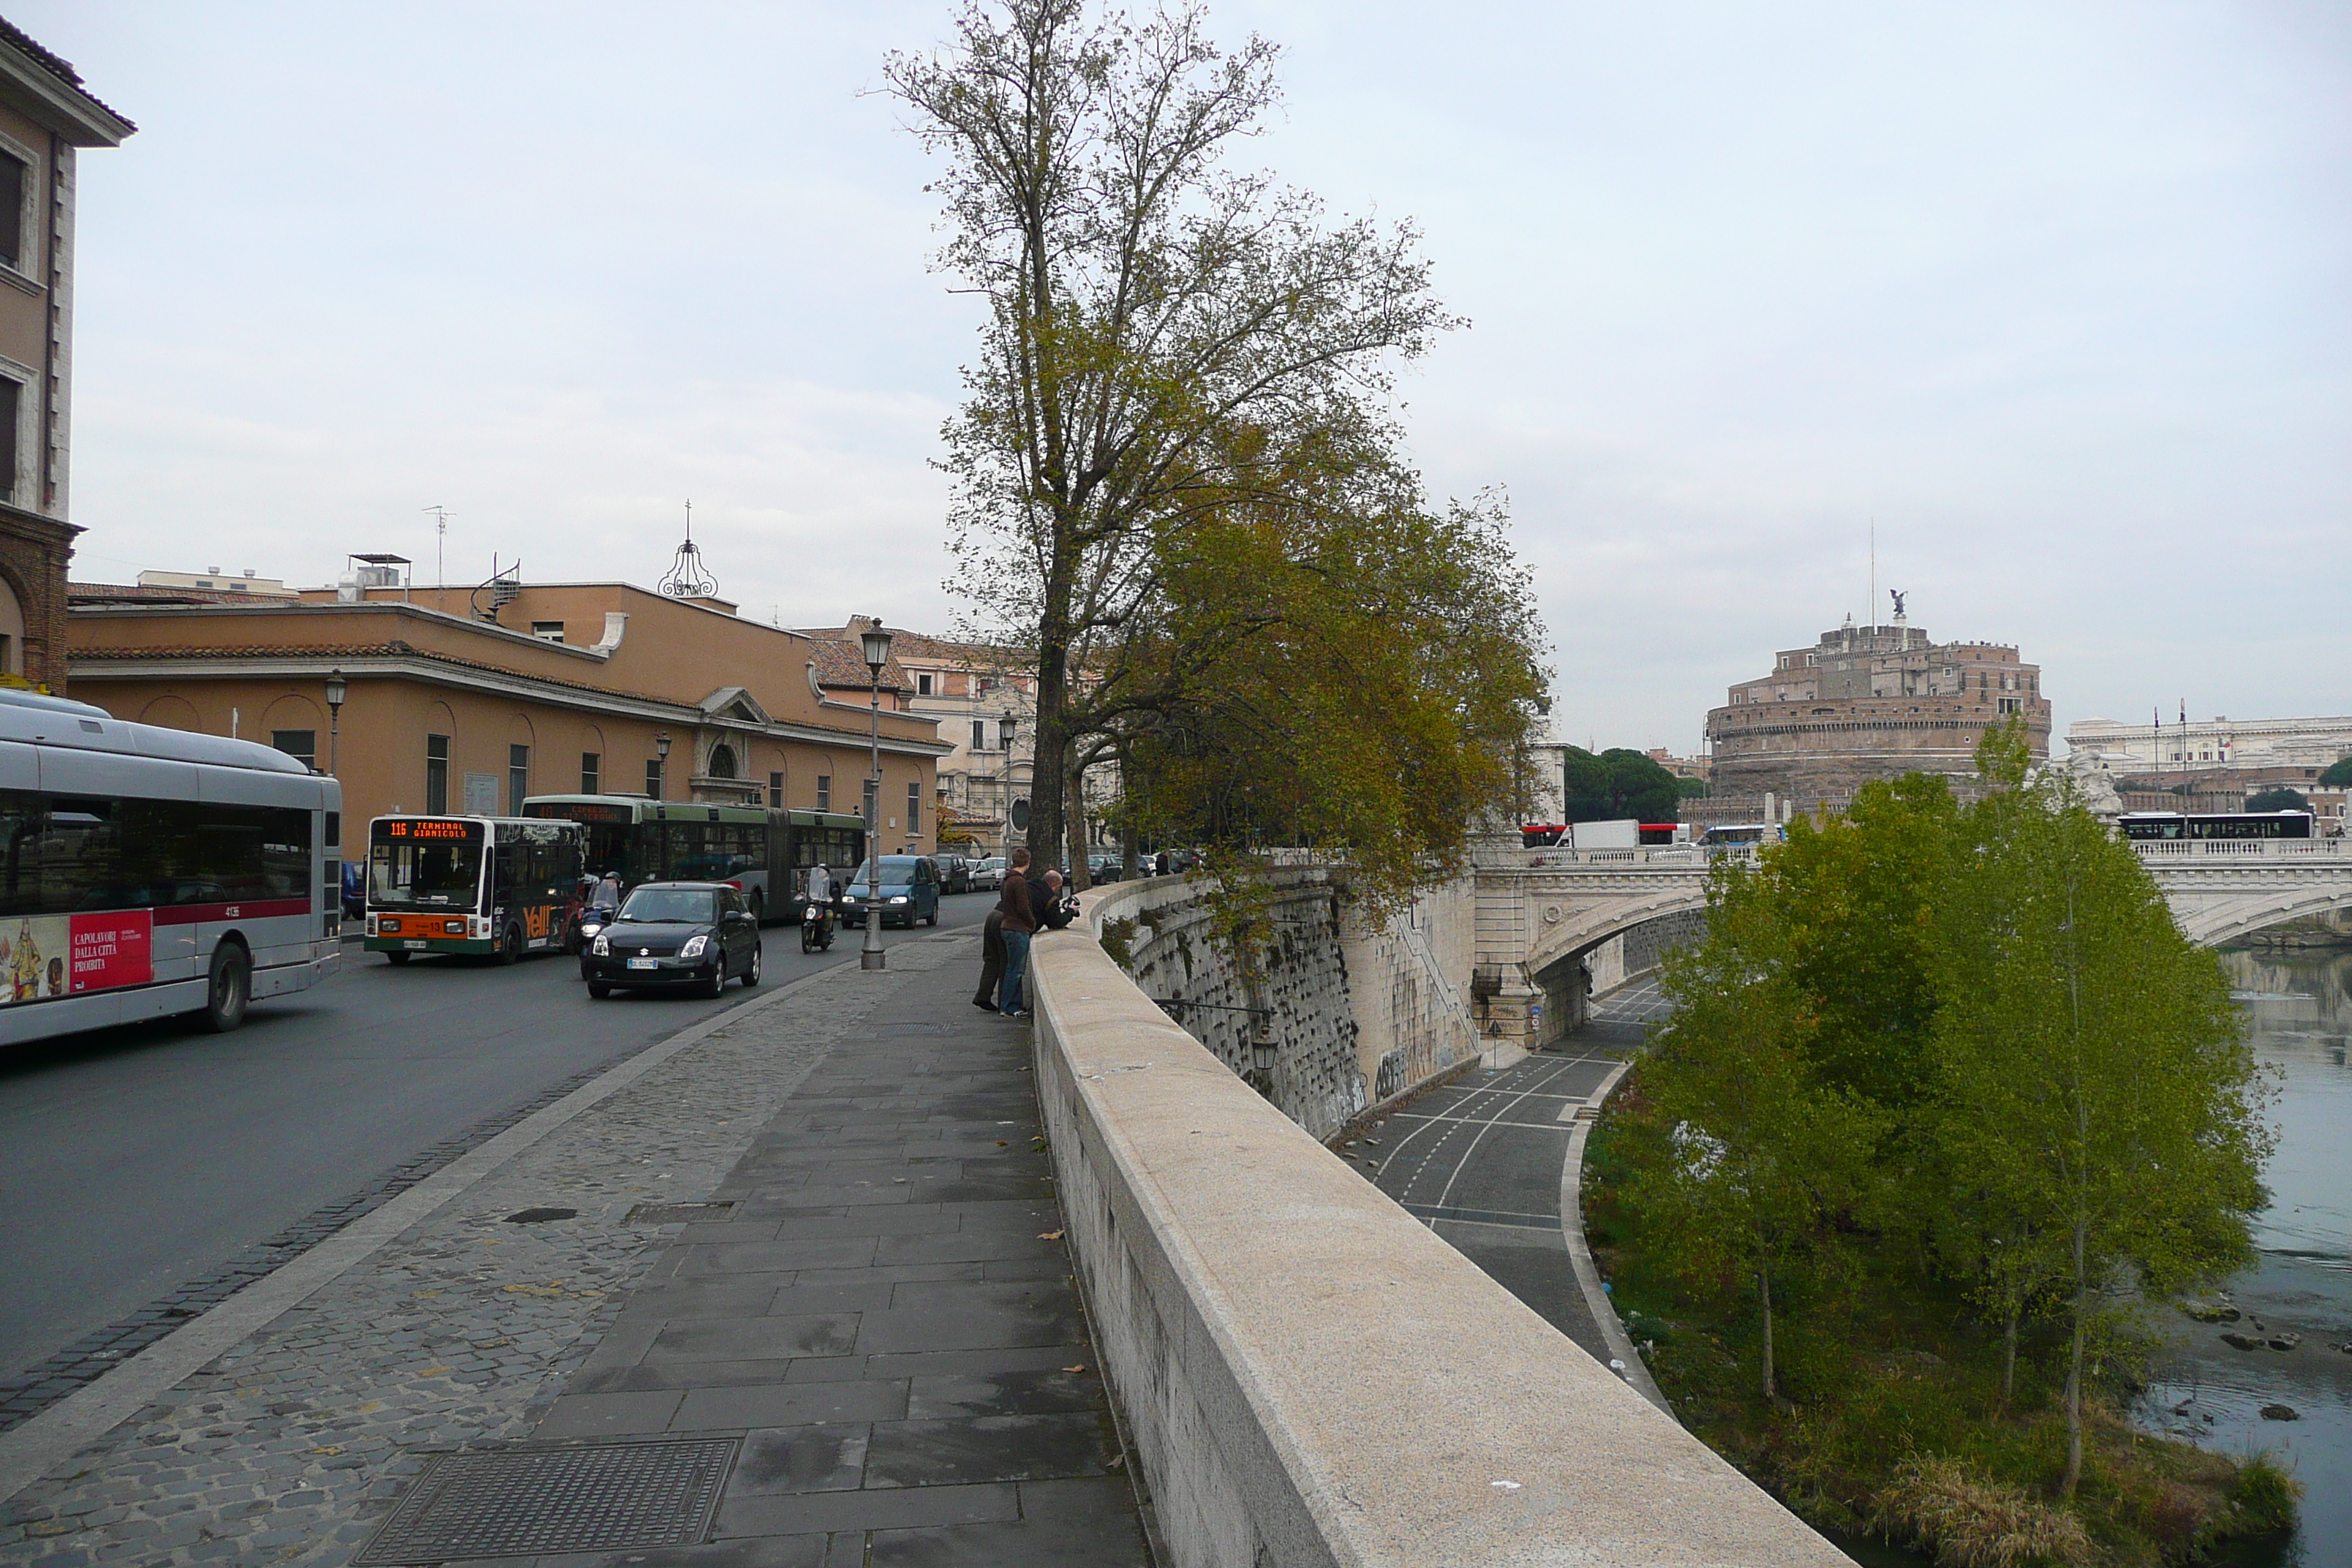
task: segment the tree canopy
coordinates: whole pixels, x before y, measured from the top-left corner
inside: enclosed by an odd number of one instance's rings
[[[2336,788],[2352,787],[2352,754],[2335,762],[2320,773],[2317,783],[2325,787]]]
[[[2063,776],[2032,778],[2021,722],[1990,732],[1977,757],[1990,793],[1964,809],[1941,778],[1918,775],[1864,785],[1848,813],[1820,826],[1800,817],[1753,869],[1725,861],[1714,870],[1705,938],[1665,959],[1661,987],[1676,1007],[1632,1086],[1643,1109],[1625,1139],[1634,1203],[1673,1270],[1706,1290],[1732,1282],[1761,1309],[1765,1391],[1775,1392],[1775,1300],[1864,1265],[1916,1281],[1923,1297],[1957,1287],[2008,1346],[2000,1395],[2006,1406],[2021,1320],[2044,1324],[2063,1346],[2066,1451],[2053,1482],[2071,1497],[2081,1476],[2086,1369],[2145,1303],[2243,1265],[2269,1143],[2253,1067],[2217,958],[2184,939],[2137,856],[2076,801]]]
[[[2247,798],[2245,809],[2252,813],[2295,811],[2310,811],[2309,798],[2291,787],[2277,787],[2260,792]]]
[[[1275,47],[1254,36],[1229,54],[1210,39],[1199,7],[1106,15],[1086,0],[969,0],[943,51],[890,56],[885,72],[919,136],[940,159],[946,237],[937,262],[984,305],[979,355],[964,371],[965,401],[943,431],[955,500],[950,522],[973,635],[1034,658],[1037,679],[1031,843],[1059,848],[1068,835],[1075,779],[1093,761],[1120,762],[1129,829],[1236,845],[1279,829],[1384,855],[1391,870],[1423,851],[1448,858],[1470,816],[1507,798],[1507,768],[1470,754],[1520,744],[1543,687],[1540,626],[1505,538],[1499,497],[1448,510],[1427,504],[1391,412],[1395,372],[1457,322],[1435,300],[1412,226],[1329,220],[1318,198],[1224,162],[1278,104]],[[1422,831],[1390,852],[1373,843],[1402,823]]]
[[[1683,791],[1675,776],[1643,752],[1613,747],[1597,753],[1571,746],[1563,749],[1564,819],[1570,823],[1632,818],[1657,822],[1677,820]]]

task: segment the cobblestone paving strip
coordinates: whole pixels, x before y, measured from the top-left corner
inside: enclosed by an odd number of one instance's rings
[[[977,953],[973,938],[962,934],[894,943],[888,971],[868,973],[848,964],[816,976],[795,994],[722,1026],[546,1137],[194,1373],[0,1506],[0,1563],[64,1568],[100,1563],[347,1563],[432,1453],[524,1436],[602,1338],[627,1292],[681,1226],[629,1224],[634,1208],[704,1200],[740,1158],[756,1132],[841,1037],[910,978]],[[576,1210],[572,1217],[512,1224],[508,1217],[533,1208]]]

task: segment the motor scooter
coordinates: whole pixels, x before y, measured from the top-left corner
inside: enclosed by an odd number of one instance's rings
[[[834,939],[835,924],[831,904],[814,900],[804,900],[802,920],[802,942],[803,953],[828,950]]]

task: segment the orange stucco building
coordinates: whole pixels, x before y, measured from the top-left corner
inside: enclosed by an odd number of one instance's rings
[[[399,811],[513,812],[530,794],[597,793],[858,813],[869,768],[867,705],[830,698],[814,680],[815,638],[738,617],[724,601],[675,599],[621,583],[522,584],[486,619],[456,590],[436,609],[434,591],[383,588],[306,594],[300,602],[230,602],[227,595],[74,584],[67,629],[74,696],[135,721],[253,739],[303,756],[341,779],[348,815],[357,819]],[[935,759],[950,751],[930,718],[886,709],[881,714],[880,847],[887,853],[936,848]],[[340,672],[348,694],[338,716],[329,710],[327,683]]]

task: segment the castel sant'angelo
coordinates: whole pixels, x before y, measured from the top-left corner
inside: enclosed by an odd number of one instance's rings
[[[1907,626],[1898,595],[1893,625],[1843,627],[1824,633],[1813,647],[1779,652],[1770,674],[1730,687],[1727,703],[1708,713],[1713,793],[1717,801],[1760,800],[1768,792],[1799,810],[1843,807],[1863,782],[1916,772],[1947,774],[1964,797],[1974,792],[1974,751],[1988,727],[2014,712],[2024,715],[2035,760],[2047,760],[2052,723],[2050,705],[2039,689],[2039,666],[2021,663],[2016,647],[1981,642],[1935,643],[1925,631]]]

